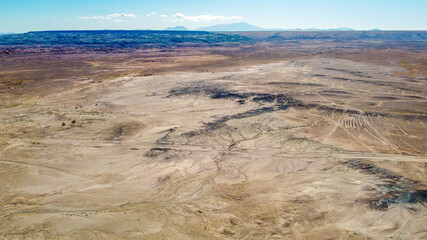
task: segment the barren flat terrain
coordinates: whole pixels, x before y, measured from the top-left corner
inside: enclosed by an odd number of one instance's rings
[[[397,42],[384,42],[379,46],[356,39],[351,48],[333,41],[317,40],[296,42],[276,38],[267,40],[263,34],[242,33],[232,38],[242,42],[238,44],[137,48],[120,52],[121,47],[93,52],[73,46],[61,46],[62,50],[43,47],[2,45],[0,80],[0,238],[11,239],[427,239],[427,203],[427,56],[424,39],[401,47]]]

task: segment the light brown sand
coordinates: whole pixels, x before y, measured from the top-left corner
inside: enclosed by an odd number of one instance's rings
[[[175,72],[143,77],[121,77],[99,84],[83,81],[75,87],[0,109],[0,238],[13,239],[58,239],[301,239],[427,239],[427,210],[425,202],[391,204],[384,209],[376,208],[371,203],[377,199],[395,198],[398,194],[426,190],[426,93],[425,82],[395,75],[396,68],[336,59],[312,58],[230,69],[226,71],[201,73]],[[205,89],[222,89],[232,93],[252,94],[242,105],[235,98],[215,99]],[[282,110],[277,108],[278,101],[255,101],[262,94],[278,95],[282,94],[298,102]],[[184,88],[191,90],[187,94],[175,95],[169,91]],[[253,115],[253,109],[275,109]],[[225,120],[215,128],[208,124],[217,123]]]

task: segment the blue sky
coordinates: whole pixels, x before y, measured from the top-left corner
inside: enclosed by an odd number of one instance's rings
[[[370,29],[377,28],[385,30],[427,30],[427,0],[299,0],[263,0],[259,1],[251,0],[0,0],[0,32],[23,32],[37,30],[128,29],[160,29],[180,25],[193,29],[199,27],[223,23],[244,22],[266,28],[281,28],[285,29],[300,28],[327,28],[348,27],[358,29]]]

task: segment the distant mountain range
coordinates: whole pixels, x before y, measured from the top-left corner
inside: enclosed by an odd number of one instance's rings
[[[176,27],[171,27],[164,29],[167,31],[190,31],[190,30],[183,26],[174,26]]]
[[[239,22],[241,23],[222,24],[205,27],[202,27],[195,30],[199,31],[263,31],[267,30],[262,28],[243,22]]]
[[[346,27],[338,28],[322,29],[312,28],[300,29],[302,28],[292,29],[269,29],[263,28],[243,22],[239,22],[241,23],[221,24],[193,29],[196,31],[223,31],[221,32],[230,31],[357,31],[357,30],[350,28]],[[191,31],[191,30],[183,26],[175,26],[177,27],[173,27],[165,29],[165,30],[176,31]],[[379,31],[379,29],[373,29],[373,31]]]
[[[249,31],[247,32],[254,31],[359,31],[354,29],[346,27],[325,29],[309,28],[304,29],[300,28],[292,29],[273,29],[263,28],[243,22],[239,22],[241,23],[221,24],[204,27],[202,27],[195,29],[189,29],[184,26],[180,26],[170,27],[163,30],[168,31],[196,31],[219,32],[228,32]],[[0,35],[5,35],[18,34],[16,33],[7,32],[5,33],[0,33]],[[140,31],[153,31],[150,29],[133,29]],[[372,29],[371,31],[382,31],[379,29]],[[104,31],[113,31],[110,29],[104,29]],[[155,31],[157,30],[152,30]]]
[[[356,30],[351,28],[343,27],[341,28],[337,28],[323,29],[311,28],[303,29],[299,28],[295,29],[280,29],[283,31],[358,31]]]

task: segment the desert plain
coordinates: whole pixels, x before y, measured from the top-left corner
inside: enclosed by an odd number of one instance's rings
[[[261,33],[241,32],[226,34],[234,39],[191,45],[172,39],[172,45],[136,46],[99,44],[23,44],[13,38],[0,41],[0,210],[0,238],[5,239],[427,239],[427,52],[427,33],[379,33],[381,37],[357,36],[349,40],[347,34],[327,33]]]

